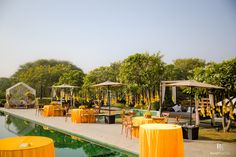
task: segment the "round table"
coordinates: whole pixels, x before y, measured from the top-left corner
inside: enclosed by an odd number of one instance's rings
[[[139,125],[139,126],[143,124],[147,124],[154,123],[154,120],[152,118],[138,117],[134,117],[132,120],[133,124],[135,125]],[[132,136],[138,138],[139,136],[139,128],[137,127],[138,128],[133,128],[132,132]]]
[[[52,105],[45,105],[43,109],[44,109],[43,111],[43,115],[46,117],[55,115],[54,114],[54,106]]]
[[[52,116],[63,116],[63,109],[61,105],[45,105],[43,109],[44,109],[43,114],[45,117]]]
[[[170,124],[145,124],[140,126],[139,135],[140,155],[140,157],[152,157],[156,156],[161,157],[184,157],[184,148],[182,130],[181,126]]]
[[[93,109],[72,109],[71,112],[71,121],[74,123],[95,123],[96,121],[95,115],[93,114],[95,114]]]
[[[18,136],[16,137],[15,137],[0,139],[0,156],[3,157],[48,157],[55,157],[54,144],[52,139],[46,137],[36,136]]]

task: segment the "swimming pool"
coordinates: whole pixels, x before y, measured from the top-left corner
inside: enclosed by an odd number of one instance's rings
[[[56,153],[56,157],[66,157],[64,156],[73,157],[85,157],[89,156],[93,157],[98,156],[119,157],[123,157],[129,156],[121,153],[104,147],[84,141],[77,137],[68,135],[52,130],[47,127],[38,125],[32,122],[27,121],[14,117],[10,115],[7,115],[2,112],[0,112],[0,139],[3,138],[17,136],[43,136],[48,137],[54,140],[55,151]]]

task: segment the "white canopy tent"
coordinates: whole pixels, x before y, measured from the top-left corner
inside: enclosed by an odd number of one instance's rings
[[[7,89],[6,90],[6,95],[10,94],[14,89],[20,86],[22,86],[26,88],[28,89],[26,90],[28,90],[34,95],[36,95],[36,90],[31,87],[23,82],[20,82]]]
[[[74,94],[74,89],[78,88],[78,86],[74,86],[66,84],[61,84],[63,85],[56,85],[52,86],[52,97],[55,97],[56,95],[56,90],[59,89],[60,91],[60,101],[62,105],[63,98],[65,95],[65,89],[69,89],[70,91],[70,105],[73,105],[74,106],[75,105]],[[72,100],[73,100],[73,104],[72,104]]]
[[[7,104],[10,106],[8,107],[12,106],[16,106],[16,107],[20,105],[22,105],[22,102],[24,102],[23,104],[27,105],[29,104],[29,103],[33,105],[34,105],[35,101],[33,100],[32,99],[30,103],[29,101],[27,97],[27,93],[29,93],[33,95],[35,98],[36,94],[36,90],[31,87],[23,82],[20,82],[7,89],[6,90],[6,96]]]

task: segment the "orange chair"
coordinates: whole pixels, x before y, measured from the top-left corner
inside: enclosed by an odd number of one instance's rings
[[[168,120],[170,113],[164,112],[163,111],[162,116],[165,117],[166,121],[167,124],[168,122]]]
[[[181,115],[177,115],[179,116],[176,116],[176,120],[175,124],[179,124],[180,123],[180,119],[183,117]]]
[[[122,122],[121,123],[122,125],[121,134],[123,134],[124,127],[126,129],[127,123],[127,119],[125,115],[126,114],[121,114]],[[126,130],[124,131],[126,132]]]
[[[133,128],[139,128],[139,125],[134,125],[132,121],[132,117],[134,116],[126,116],[126,138],[127,138],[129,133],[130,133],[130,137],[132,140],[132,132]]]
[[[65,121],[67,122],[68,117],[71,117],[71,109],[67,109],[69,110],[66,110],[65,117]]]

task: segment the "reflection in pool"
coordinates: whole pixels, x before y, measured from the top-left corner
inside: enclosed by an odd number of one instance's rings
[[[20,119],[9,115],[5,115],[4,113],[0,112],[0,138],[3,138],[15,136],[43,136],[48,137],[54,140],[55,149],[56,153],[56,157],[73,157],[100,156],[116,157],[121,156],[127,156],[129,155],[122,154],[104,147],[99,146],[88,142],[84,141],[77,137],[68,135],[52,130],[48,129],[47,127],[43,127],[34,123],[26,121]]]

